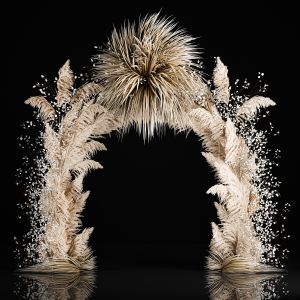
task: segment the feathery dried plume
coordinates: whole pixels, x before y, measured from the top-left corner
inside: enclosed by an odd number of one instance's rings
[[[218,57],[216,66],[213,74],[214,96],[206,106],[190,110],[190,127],[201,137],[207,152],[202,153],[214,170],[219,183],[208,190],[208,193],[219,195],[220,203],[215,203],[220,222],[220,226],[212,222],[212,229],[213,235],[210,245],[210,254],[207,260],[207,269],[212,270],[221,270],[227,273],[275,272],[279,270],[261,263],[263,250],[261,242],[256,233],[251,217],[259,207],[259,199],[256,189],[253,185],[252,180],[256,171],[255,154],[250,152],[244,139],[238,135],[234,122],[227,116],[225,120],[221,116],[215,102],[222,102],[226,107],[230,100],[230,90],[227,68]],[[236,113],[236,117],[241,120],[255,113],[257,109],[275,104],[271,99],[257,96],[243,103]]]
[[[159,13],[141,19],[138,25],[127,23],[120,31],[114,30],[106,48],[96,58],[96,65],[93,71],[94,77],[103,87],[100,103],[110,110],[114,111],[123,119],[124,125],[135,124],[144,138],[150,138],[160,125],[169,124],[176,127],[186,128],[186,115],[189,110],[202,101],[208,92],[207,88],[202,79],[195,60],[199,59],[200,54],[192,42],[195,40],[181,29],[175,29],[176,25],[173,20],[159,17]]]
[[[109,112],[102,106],[96,102],[97,95],[102,89],[92,82],[79,87],[73,94],[73,75],[68,60],[60,70],[57,85],[57,103],[52,104],[42,97],[30,97],[25,103],[37,108],[45,129],[43,136],[43,143],[45,151],[45,158],[48,165],[48,169],[44,176],[45,184],[39,196],[39,209],[45,222],[43,233],[37,236],[37,245],[35,249],[38,260],[36,264],[26,267],[22,271],[45,273],[72,273],[84,270],[91,270],[95,268],[95,259],[88,245],[88,239],[94,228],[87,228],[81,231],[81,215],[90,192],[84,192],[82,182],[88,171],[102,168],[101,164],[91,159],[96,152],[106,150],[105,145],[93,139],[99,138],[117,128],[120,124],[113,114]]]
[[[228,70],[221,60],[220,57],[217,57],[216,64],[216,66],[213,73],[213,81],[215,88],[215,92],[218,99],[219,100],[228,103],[230,99],[230,85],[228,75]]]
[[[39,112],[39,116],[43,121],[48,122],[54,120],[55,116],[55,111],[51,104],[43,97],[41,96],[37,96],[35,97],[31,97],[24,102],[24,103],[33,107],[33,108],[37,108]]]
[[[249,99],[241,105],[237,111],[237,116],[245,118],[247,118],[251,117],[256,114],[259,109],[261,108],[265,108],[271,106],[275,106],[276,104],[274,101],[269,98],[260,96],[255,96]]]
[[[70,100],[72,96],[72,91],[74,80],[73,72],[72,71],[70,67],[70,62],[68,59],[64,65],[63,65],[59,71],[59,77],[57,83],[57,93],[56,97],[57,103],[58,106],[62,106],[63,103],[70,101]]]

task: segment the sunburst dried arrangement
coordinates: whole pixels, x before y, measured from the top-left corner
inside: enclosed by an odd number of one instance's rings
[[[40,96],[29,98],[26,103],[38,109],[38,114],[44,126],[43,141],[47,169],[44,178],[45,183],[38,196],[38,212],[44,220],[43,227],[35,237],[38,261],[24,270],[35,272],[77,272],[81,270],[92,270],[95,266],[95,261],[91,250],[87,244],[92,228],[81,230],[80,215],[90,192],[83,192],[82,181],[89,170],[101,168],[100,164],[92,160],[91,155],[106,148],[96,139],[118,128],[126,129],[134,123],[144,138],[150,138],[160,126],[166,124],[178,129],[192,129],[202,139],[205,150],[202,154],[215,171],[219,183],[209,189],[208,193],[219,196],[219,202],[215,202],[220,224],[212,223],[213,234],[206,266],[210,270],[232,273],[272,272],[279,270],[267,265],[263,255],[274,253],[274,248],[270,247],[271,240],[267,235],[273,236],[268,224],[264,227],[265,217],[254,218],[264,209],[274,209],[269,203],[263,207],[263,198],[267,193],[269,202],[273,196],[268,190],[262,190],[261,173],[265,172],[265,160],[259,157],[259,152],[251,147],[255,135],[253,130],[247,135],[248,125],[253,123],[254,118],[260,109],[275,105],[271,99],[260,96],[243,97],[238,101],[232,98],[226,67],[218,57],[212,80],[213,88],[205,84],[195,62],[199,57],[199,53],[192,43],[193,39],[182,30],[176,29],[174,22],[154,14],[141,20],[138,25],[128,23],[120,31],[114,30],[106,48],[96,56],[96,64],[93,71],[95,81],[83,85],[77,89],[73,88],[74,77],[68,62],[59,71],[56,100],[51,102]],[[264,136],[259,134],[258,140],[265,146]]]
[[[39,117],[44,125],[43,142],[47,167],[44,180],[46,184],[39,194],[39,211],[45,221],[43,232],[38,237],[36,252],[38,263],[27,267],[23,271],[40,272],[77,272],[81,270],[92,270],[96,266],[92,252],[87,243],[93,228],[87,228],[81,231],[81,223],[80,216],[89,195],[89,191],[83,191],[83,179],[90,170],[102,168],[99,163],[91,159],[96,152],[106,150],[105,145],[96,140],[117,128],[118,123],[115,117],[96,101],[100,88],[97,84],[90,83],[86,84],[75,90],[73,86],[73,75],[68,60],[60,70],[57,86],[56,102],[52,103],[42,96],[28,98],[25,103],[37,109]]]
[[[150,138],[160,126],[167,124],[180,128],[186,128],[186,114],[194,105],[195,101],[201,101],[206,95],[207,88],[199,74],[199,68],[195,62],[200,56],[199,52],[193,43],[194,39],[181,29],[175,29],[175,25],[172,20],[161,18],[156,14],[141,20],[138,25],[128,23],[119,31],[115,29],[105,49],[95,57],[96,65],[94,69],[94,79],[100,82],[103,87],[103,96],[100,103],[120,116],[123,120],[123,125],[133,124],[137,126],[138,131],[142,133],[144,138]]]

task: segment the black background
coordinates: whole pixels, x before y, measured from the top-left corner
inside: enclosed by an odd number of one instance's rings
[[[3,122],[1,147],[4,152],[2,159],[2,183],[1,212],[2,232],[0,269],[11,269],[15,267],[12,255],[14,233],[21,229],[16,217],[16,204],[23,196],[16,188],[14,174],[23,154],[16,146],[16,138],[21,133],[20,124],[25,120],[32,118],[32,111],[22,103],[25,99],[37,93],[32,88],[43,73],[50,79],[55,76],[60,66],[70,57],[73,69],[79,73],[89,61],[90,56],[97,51],[92,46],[104,44],[114,25],[119,27],[125,19],[136,20],[142,15],[161,11],[162,15],[174,16],[181,27],[185,27],[191,35],[199,37],[198,44],[203,50],[203,60],[207,77],[211,75],[215,56],[220,56],[229,69],[232,82],[237,78],[248,78],[255,83],[258,70],[265,73],[265,80],[270,86],[268,94],[278,105],[271,109],[270,119],[282,134],[272,142],[282,150],[282,158],[277,172],[282,182],[280,201],[292,203],[292,207],[287,222],[287,228],[292,236],[287,245],[291,251],[287,269],[300,268],[298,236],[299,212],[298,185],[299,152],[297,144],[299,139],[299,102],[296,45],[297,36],[295,8],[287,1],[282,4],[269,3],[264,1],[243,3],[202,1],[161,2],[157,3],[151,1],[127,2],[102,1],[58,4],[51,1],[35,3],[14,4],[6,12],[2,28],[7,52],[4,57],[2,113]],[[170,129],[162,139],[157,137],[145,145],[142,139],[132,129],[121,141],[115,133],[105,141],[108,151],[97,156],[104,168],[88,176],[85,187],[92,191],[84,215],[84,226],[96,226],[90,242],[95,250],[100,268],[106,266],[139,265],[164,266],[195,269],[203,269],[208,246],[211,236],[210,222],[216,218],[212,197],[205,194],[206,190],[215,183],[213,175],[201,155],[202,145],[194,135],[175,134]]]

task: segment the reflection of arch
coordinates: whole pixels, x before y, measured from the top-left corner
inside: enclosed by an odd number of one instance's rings
[[[48,166],[44,175],[45,185],[40,194],[35,221],[39,220],[43,231],[40,235],[34,232],[35,241],[28,247],[38,254],[37,264],[27,267],[27,271],[75,272],[93,269],[95,264],[91,249],[86,245],[92,229],[85,229],[80,233],[80,216],[89,192],[82,192],[82,181],[88,170],[101,168],[100,164],[90,159],[94,152],[106,149],[103,144],[95,140],[116,129],[123,129],[135,123],[146,138],[152,135],[155,128],[166,123],[179,130],[194,130],[202,140],[206,150],[203,154],[207,161],[215,170],[219,183],[210,189],[209,193],[218,195],[221,201],[215,203],[221,225],[212,224],[213,234],[207,266],[212,270],[222,270],[226,272],[252,272],[273,270],[261,264],[262,246],[250,217],[259,208],[259,194],[251,180],[256,173],[255,154],[248,149],[247,142],[236,131],[245,125],[250,115],[254,115],[259,108],[274,105],[272,100],[258,96],[248,99],[235,110],[231,111],[229,80],[227,76],[227,69],[218,58],[213,77],[214,90],[210,90],[201,77],[190,65],[194,56],[189,54],[195,49],[189,44],[189,38],[177,31],[178,38],[170,31],[173,25],[168,21],[159,19],[156,14],[141,22],[141,42],[135,51],[140,55],[142,47],[152,49],[151,34],[168,41],[167,46],[173,38],[173,46],[186,51],[188,59],[168,62],[164,60],[163,70],[168,74],[152,80],[149,74],[145,81],[127,76],[110,81],[105,74],[109,71],[117,73],[118,69],[110,67],[118,55],[123,57],[124,53],[118,48],[132,42],[130,34],[136,30],[131,26],[119,35],[114,32],[110,47],[101,58],[102,64],[97,69],[100,75],[100,84],[92,82],[83,85],[77,89],[73,88],[74,77],[68,62],[60,69],[57,84],[56,102],[51,103],[41,96],[28,98],[25,103],[38,108],[40,118],[44,125],[43,141],[45,149],[45,160],[40,163]],[[162,80],[168,77],[170,73],[177,78],[178,86],[172,84],[173,92],[159,86]],[[114,97],[118,98],[118,93],[126,95],[116,104],[112,104]],[[132,87],[127,83],[122,91],[123,83],[129,78],[136,85]],[[136,91],[139,96],[133,94],[134,110],[130,105],[130,95]],[[158,84],[158,91],[150,85],[151,80]],[[150,87],[155,104],[150,105],[151,99],[149,92]],[[148,55],[152,58],[150,49],[141,56]],[[135,57],[137,64],[146,62]],[[145,95],[138,89],[142,84]],[[141,100],[141,108],[135,108]],[[187,83],[185,91],[183,83]]]
[[[89,299],[92,294],[97,295],[96,276],[93,272],[82,272],[84,273],[60,274],[53,275],[51,274],[21,274],[15,278],[15,283],[14,294],[21,299],[57,299],[61,300],[70,299],[75,299],[80,300]],[[288,294],[287,283],[284,275],[272,274],[224,274],[213,272],[209,272],[206,276],[207,283],[210,299],[215,300],[219,300],[243,299],[247,300],[268,299],[280,298]],[[152,289],[157,292],[155,288],[156,284],[155,280],[147,280],[144,282],[151,282]],[[135,280],[128,280],[134,285],[132,288],[135,294],[137,293]],[[168,288],[175,288],[171,285],[164,290],[164,296],[168,292]],[[114,280],[114,284],[117,288],[115,290],[119,288],[118,280]],[[160,270],[161,277],[165,278],[166,274]],[[132,290],[127,286],[126,292]],[[122,276],[116,276],[122,280]],[[125,292],[122,289],[119,293]],[[155,277],[157,280],[157,275],[155,272]]]
[[[287,286],[284,275],[274,274],[237,274],[208,272],[207,276],[207,283],[211,300],[218,300],[245,299],[243,300],[269,299],[280,298],[288,294]]]
[[[26,299],[53,299],[62,300],[73,299],[82,300],[89,299],[95,288],[95,281],[96,277],[94,273],[90,272],[82,272],[84,273],[57,274],[53,276],[49,274],[24,274],[20,275],[18,279],[16,284],[15,293],[19,298]]]

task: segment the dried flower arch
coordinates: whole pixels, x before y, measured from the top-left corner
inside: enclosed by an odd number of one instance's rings
[[[133,123],[145,138],[150,138],[160,125],[167,124],[179,130],[193,130],[202,140],[205,150],[202,154],[215,171],[218,183],[209,189],[208,193],[219,196],[219,201],[215,205],[221,225],[212,223],[213,236],[210,245],[210,254],[207,260],[207,269],[228,272],[266,272],[279,270],[264,263],[263,255],[266,250],[255,228],[252,217],[260,205],[259,193],[253,179],[257,171],[256,154],[249,149],[247,142],[240,129],[261,108],[276,105],[271,99],[260,96],[255,96],[244,100],[233,112],[228,109],[231,105],[229,81],[226,67],[218,57],[212,80],[213,88],[205,83],[194,61],[199,55],[192,43],[193,39],[181,30],[174,30],[174,23],[167,19],[161,19],[157,14],[142,19],[138,26],[132,25],[124,26],[120,32],[114,30],[107,47],[95,58],[94,81],[84,84],[77,89],[73,88],[74,78],[68,60],[59,71],[55,101],[48,101],[42,96],[31,97],[25,102],[38,110],[38,114],[44,126],[42,137],[44,148],[44,184],[38,196],[38,204],[35,210],[34,221],[39,220],[40,227],[36,232],[32,231],[33,241],[29,246],[31,255],[30,264],[22,270],[30,272],[76,272],[95,269],[95,259],[87,242],[93,228],[81,229],[80,215],[90,192],[83,192],[82,181],[89,170],[103,168],[100,164],[90,158],[98,151],[105,150],[105,146],[98,139],[114,130],[126,128]]]

